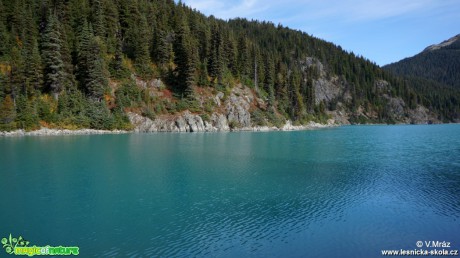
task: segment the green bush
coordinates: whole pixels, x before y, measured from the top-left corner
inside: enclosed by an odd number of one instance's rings
[[[210,116],[207,114],[201,114],[200,117],[201,117],[203,121],[210,122],[211,120]]]
[[[243,127],[242,126],[242,125],[236,121],[233,120],[229,122],[229,126],[231,130],[235,129]]]
[[[118,106],[119,105],[123,107],[130,107],[137,106],[142,99],[142,90],[139,89],[135,83],[131,81],[132,82],[124,83],[115,91],[116,102]]]
[[[284,125],[286,121],[284,117],[274,114],[276,113],[270,112],[268,112],[266,113],[268,121],[273,125],[279,128],[280,128]]]
[[[106,105],[105,102],[100,102],[92,100],[88,101],[87,109],[86,113],[90,123],[90,127],[94,129],[100,129],[109,130],[114,129],[114,120],[112,115]]]
[[[155,113],[153,109],[153,108],[148,107],[144,107],[142,111],[142,116],[146,117],[152,120],[155,120],[156,116],[155,118]]]
[[[264,114],[261,110],[257,109],[251,113],[251,119],[254,125],[259,126],[266,126],[267,124],[266,119]]]
[[[117,129],[124,130],[132,130],[133,128],[132,124],[131,124],[127,115],[120,109],[115,109],[113,113],[114,125],[113,127]]]
[[[16,123],[18,128],[21,128],[26,130],[27,131],[34,130],[39,128],[39,119],[35,109],[33,105],[34,104],[29,101],[28,101],[26,97],[22,96],[18,98],[17,103],[17,114]]]
[[[52,107],[50,103],[50,102],[45,99],[40,98],[37,102],[37,112],[40,119],[48,123],[52,123],[57,121],[58,117],[57,117],[55,112],[52,112]]]
[[[14,107],[14,102],[10,95],[8,95],[1,101],[0,106],[0,130],[3,131],[10,131],[16,129],[16,124],[15,120],[17,116],[16,111]]]

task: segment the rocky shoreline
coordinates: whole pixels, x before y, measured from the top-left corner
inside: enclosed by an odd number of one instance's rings
[[[63,129],[56,129],[43,128],[33,131],[27,132],[23,130],[17,130],[8,132],[0,131],[0,137],[5,137],[38,136],[49,136],[72,135],[85,135],[116,134],[139,133],[164,132],[181,132],[177,130],[167,131],[142,131],[137,128],[131,131],[117,130],[106,130],[84,129],[73,130]],[[335,124],[322,124],[311,122],[306,125],[292,125],[290,121],[288,121],[282,128],[264,126],[244,127],[231,129],[227,126],[226,128],[217,130],[215,127],[210,130],[194,131],[187,130],[182,132],[258,132],[281,131],[294,131],[307,130],[327,128],[339,126]]]
[[[41,129],[33,131],[28,132],[23,130],[17,130],[8,132],[0,131],[0,137],[2,136],[6,137],[11,136],[48,136],[69,135],[82,135],[105,134],[121,134],[128,133],[131,131],[115,130],[106,130],[84,129],[73,130],[63,129],[57,129],[41,128]]]
[[[329,120],[327,124],[322,124],[311,122],[305,125],[293,125],[291,121],[288,120],[282,127],[256,126],[249,126],[250,122],[250,117],[248,116],[249,123],[240,122],[241,119],[230,120],[237,123],[238,126],[233,125],[225,115],[216,113],[213,113],[208,122],[203,120],[201,116],[186,111],[182,115],[171,117],[163,117],[152,120],[134,113],[128,113],[129,120],[134,127],[133,131],[141,133],[144,132],[215,132],[238,131],[286,131],[305,130],[338,126],[333,120]]]

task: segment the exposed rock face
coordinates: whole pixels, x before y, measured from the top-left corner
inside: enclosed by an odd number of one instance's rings
[[[135,127],[135,131],[140,132],[189,132],[222,131],[228,131],[231,129],[229,125],[231,123],[235,123],[238,127],[245,128],[250,128],[252,125],[250,112],[251,104],[255,99],[253,94],[250,89],[241,85],[237,85],[232,91],[223,104],[224,95],[222,92],[218,92],[216,96],[213,98],[217,106],[223,106],[222,113],[214,112],[211,116],[209,121],[205,121],[198,115],[186,111],[179,115],[171,116],[159,116],[153,121],[150,119],[134,113],[129,113],[128,116],[131,122]]]
[[[139,115],[134,113],[128,113],[129,120],[135,127],[134,131],[137,132],[201,132],[224,131],[229,131],[230,129],[227,119],[224,115],[215,113],[211,116],[211,121],[208,122],[203,120],[199,115],[195,115],[186,110],[183,114],[174,117],[168,116],[159,117],[154,120]]]
[[[384,92],[388,91],[388,89],[390,85],[387,81],[381,80],[379,80],[375,82],[374,85],[377,89],[380,92]]]
[[[225,95],[221,92],[217,92],[219,93],[215,96],[214,101],[219,108],[221,105],[221,100],[224,96]]]
[[[251,116],[249,111],[250,107],[250,103],[255,99],[252,93],[248,88],[244,88],[240,85],[239,85],[233,89],[231,94],[227,101],[225,106],[226,108],[227,118],[228,122],[234,122],[244,127],[251,127]]]
[[[345,88],[341,84],[337,78],[331,79],[333,80],[328,80],[320,78],[320,79],[314,81],[313,83],[314,87],[315,99],[315,104],[319,104],[320,102],[324,100],[327,102],[329,102],[337,98],[343,94],[343,89]]]
[[[419,105],[415,110],[410,110],[409,113],[409,118],[408,122],[406,119],[406,122],[413,124],[435,124],[440,123],[442,122],[438,119],[437,118],[435,114],[434,114],[425,107]]]
[[[140,78],[136,77],[135,75],[131,75],[131,79],[132,79],[135,81],[137,86],[143,88],[143,89],[150,88],[155,88],[159,89],[164,87],[164,85],[161,79],[153,79],[149,81],[145,81]]]
[[[211,127],[217,129],[214,131],[229,131],[230,129],[227,118],[223,115],[221,114],[213,113],[213,115],[211,117],[212,124],[210,125]],[[209,131],[213,131],[215,130],[211,130]]]
[[[451,45],[457,41],[459,41],[460,39],[460,34],[459,34],[439,44],[435,44],[428,47],[424,50],[424,52],[429,51],[433,51],[438,50],[444,47]]]
[[[388,98],[388,102],[386,106],[387,110],[389,110],[392,115],[393,119],[394,119],[398,121],[404,121],[404,120],[406,116],[405,112],[405,108],[406,106],[404,101],[400,98]]]
[[[336,110],[333,111],[329,111],[328,113],[337,124],[348,125],[350,124],[349,119],[349,115],[344,106],[343,103],[339,102],[336,105]]]
[[[239,84],[234,86],[230,93],[214,92],[215,95],[203,95],[200,100],[202,105],[207,100],[215,103],[213,113],[208,113],[206,122],[200,115],[191,113],[187,110],[179,114],[171,115],[160,115],[154,120],[132,113],[127,114],[134,127],[136,132],[203,132],[226,131],[261,131],[284,130],[301,130],[320,126],[316,124],[293,126],[289,120],[283,127],[253,126],[250,113],[258,109],[268,111],[266,102],[256,96],[250,88]],[[378,114],[375,109],[360,106],[351,111],[349,105],[351,100],[350,86],[343,78],[335,76],[330,77],[325,68],[319,60],[314,58],[308,58],[302,63],[303,69],[315,72],[318,79],[313,79],[314,98],[317,105],[323,102],[334,109],[326,112],[331,118],[328,124],[350,124],[350,119],[358,117],[372,121],[378,120]],[[383,97],[386,101],[385,108],[395,123],[427,124],[440,122],[433,113],[422,105],[411,111],[402,98],[393,98],[390,93],[391,85],[387,81],[377,80],[374,85],[377,94]],[[155,89],[164,87],[160,79],[147,82],[136,80],[137,85],[144,88]],[[155,90],[155,92],[161,93],[161,91]]]
[[[316,70],[318,73],[320,77],[325,77],[326,75],[327,74],[323,64],[316,58],[312,57],[306,57],[306,58],[303,64],[304,66],[303,68],[304,70],[312,67],[316,68]]]
[[[186,112],[183,116],[185,120],[186,125],[185,128],[189,130],[186,131],[191,132],[199,132],[206,131],[205,128],[205,126],[201,117],[197,115],[193,115],[189,112]]]

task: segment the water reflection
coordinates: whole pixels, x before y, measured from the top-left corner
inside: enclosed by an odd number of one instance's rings
[[[327,130],[285,133],[155,134],[146,134],[0,139],[1,170],[6,176],[0,182],[2,193],[0,200],[8,209],[0,214],[0,219],[11,221],[9,225],[0,225],[0,232],[19,232],[40,244],[77,244],[85,256],[254,256],[304,256],[329,257],[377,256],[380,249],[412,248],[414,241],[442,237],[452,241],[458,237],[460,173],[458,159],[460,155],[458,134],[460,126],[409,127],[405,126],[345,127]],[[25,210],[19,203],[28,203]]]

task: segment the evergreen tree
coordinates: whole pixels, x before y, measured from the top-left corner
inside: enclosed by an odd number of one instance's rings
[[[25,60],[25,70],[27,89],[27,95],[32,94],[41,90],[43,83],[43,68],[40,54],[39,52],[37,40],[35,39],[32,44],[30,48],[26,53]]]
[[[123,64],[123,54],[122,45],[121,32],[118,32],[117,35],[115,45],[116,43],[116,46],[114,56],[110,64],[110,70],[111,76],[115,77],[116,78],[121,78],[126,77],[129,73]]]
[[[145,114],[182,110],[193,104],[197,113],[208,104],[196,105],[187,101],[194,100],[194,85],[205,86],[226,83],[225,87],[232,88],[237,82],[247,86],[254,85],[259,96],[268,105],[257,105],[256,109],[302,121],[312,118],[324,121],[327,109],[334,110],[337,103],[341,102],[345,113],[350,114],[359,109],[377,122],[387,122],[395,119],[387,97],[400,98],[405,102],[404,113],[422,104],[444,121],[459,121],[460,93],[456,86],[459,41],[435,52],[427,51],[413,58],[411,62],[390,66],[409,77],[397,77],[360,56],[345,51],[340,47],[313,37],[305,33],[267,22],[233,19],[225,21],[203,15],[179,2],[168,0],[153,1],[145,0],[0,0],[0,100],[2,104],[9,95],[19,127],[29,127],[25,121],[34,121],[34,117],[27,117],[25,113],[37,114],[40,119],[57,124],[82,127],[109,128],[115,112],[118,127],[125,122],[123,107],[143,110]],[[166,97],[150,96],[152,88],[142,90],[134,83],[128,90],[133,97],[126,102],[118,87],[115,96],[109,92],[107,72],[105,62],[109,62],[114,88],[132,80],[132,75],[149,79],[157,75],[150,70],[156,68],[165,86],[173,94],[172,101],[167,91],[163,92]],[[320,79],[329,80],[344,92],[334,99],[316,103],[315,85],[321,86]],[[210,94],[207,89],[197,89],[204,98]],[[421,74],[438,82],[411,76]],[[177,96],[191,96],[185,100],[177,101]],[[53,94],[58,100],[49,99],[46,94]],[[267,113],[257,117],[267,116],[272,121],[273,115]],[[382,79],[388,83],[381,87]],[[105,122],[103,116],[109,117]]]
[[[142,75],[148,75],[151,73],[150,62],[149,40],[148,25],[145,16],[141,15],[139,23],[139,33],[136,37],[135,57],[135,64],[138,72]]]
[[[169,33],[164,32],[163,30],[159,30],[158,33],[155,33],[153,45],[153,60],[162,68],[164,68],[172,62],[174,58],[172,43],[173,36]]]
[[[13,38],[20,42],[24,41],[26,29],[26,22],[25,24],[26,16],[26,1],[24,0],[16,0],[11,4],[12,9],[8,18],[7,19],[9,20],[12,34]]]
[[[104,28],[105,34],[107,38],[106,42],[107,48],[107,53],[115,53],[118,46],[118,41],[121,40],[121,33],[119,23],[119,15],[117,6],[115,1],[108,0],[104,0],[100,3],[102,3],[104,22],[105,26]]]
[[[52,93],[57,100],[59,93],[63,90],[64,86],[63,82],[66,75],[65,72],[64,61],[63,63],[61,52],[62,44],[58,21],[55,15],[50,15],[48,18],[48,22],[44,31],[42,41],[42,51],[44,67],[44,72],[45,84],[46,90]]]
[[[16,123],[18,128],[21,128],[27,130],[31,130],[38,129],[39,125],[39,121],[32,101],[28,101],[27,97],[23,95],[18,98],[17,105],[17,114]]]
[[[210,55],[208,60],[209,62],[208,68],[209,74],[214,82],[220,83],[222,82],[222,78],[224,65],[223,40],[219,26],[216,22],[212,25],[211,34]]]
[[[90,41],[93,36],[92,30],[86,20],[84,20],[77,38],[78,42],[77,49],[77,78],[80,84],[80,89],[85,89],[86,85],[86,81],[88,76],[89,64],[90,53],[89,52],[89,47]]]
[[[191,42],[188,26],[184,23],[180,28],[176,36],[175,41],[174,47],[176,68],[177,76],[177,84],[179,92],[191,92],[191,89],[195,82],[195,65],[196,57],[197,53]]]
[[[6,9],[4,5],[3,4],[2,0],[0,0],[0,51],[0,58],[3,56],[8,55],[10,51],[12,46],[10,33],[9,33],[7,28]]]
[[[98,101],[102,99],[105,90],[108,84],[106,77],[104,59],[102,55],[100,38],[93,35],[92,28],[85,22],[82,29],[80,37],[78,51],[78,69],[79,79],[81,86],[90,97]]]
[[[105,89],[108,87],[108,82],[106,76],[106,70],[104,60],[101,55],[101,42],[99,37],[92,37],[89,43],[88,50],[89,54],[88,63],[88,71],[86,81],[86,87],[91,97],[99,101],[101,101],[103,97]]]
[[[251,68],[250,67],[250,61],[248,43],[245,36],[241,36],[238,41],[238,56],[237,63],[238,69],[240,76],[245,77],[249,76]]]
[[[11,64],[11,70],[9,76],[9,92],[15,102],[17,98],[21,93],[24,94],[26,89],[25,88],[24,62],[23,57],[21,51],[18,47],[13,47],[10,54],[11,58],[10,66]]]
[[[95,36],[99,36],[101,38],[105,38],[106,34],[105,28],[106,26],[105,22],[105,18],[102,0],[92,0],[91,6],[92,8],[91,16],[91,20],[93,25],[94,34]]]
[[[232,73],[233,76],[238,76],[237,54],[237,48],[236,43],[234,39],[233,33],[230,33],[226,41],[224,41],[225,62],[227,65],[228,70]]]

